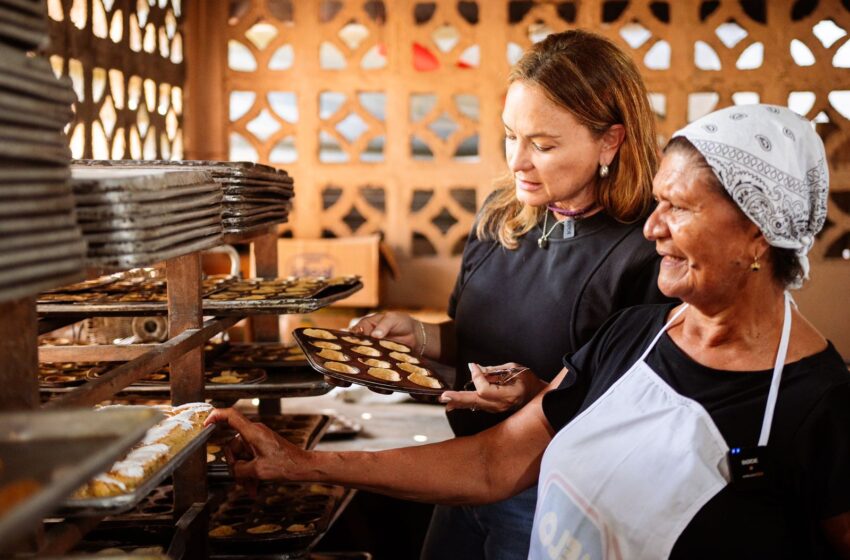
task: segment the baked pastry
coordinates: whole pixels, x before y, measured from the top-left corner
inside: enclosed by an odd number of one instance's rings
[[[318,329],[308,328],[302,331],[304,335],[312,338],[316,338],[328,340],[334,340],[338,338],[335,335],[323,329]]]
[[[124,458],[117,462],[107,471],[97,476],[74,493],[73,498],[97,498],[114,496],[131,492],[148,478],[202,430],[204,421],[212,410],[212,406],[205,403],[190,403],[172,408],[164,405],[155,407],[165,414],[166,418],[147,431],[141,442],[134,447]],[[110,405],[98,410],[114,408],[122,405]]]
[[[396,382],[401,380],[401,377],[399,373],[391,369],[383,368],[372,367],[367,370],[368,374],[379,379],[392,382]]]
[[[272,524],[264,524],[249,528],[245,531],[251,534],[266,534],[270,533],[277,532],[283,529],[282,525]]]
[[[316,347],[324,349],[337,350],[341,350],[342,347],[339,345],[331,342],[323,341],[311,341],[310,344]]]
[[[411,373],[407,378],[407,380],[418,385],[430,388],[436,389],[440,389],[442,386],[440,382],[436,379],[432,377],[418,373]]]
[[[363,359],[362,357],[357,360],[366,365],[372,367],[383,368],[387,369],[391,368],[391,363],[389,362],[372,358]]]
[[[336,350],[324,349],[317,353],[318,356],[327,360],[338,362],[346,362],[350,360],[348,356]]]
[[[229,537],[234,535],[238,532],[230,525],[221,525],[214,528],[208,532],[208,536],[216,538]]]
[[[396,366],[401,370],[411,374],[416,374],[424,376],[430,376],[431,372],[427,369],[413,364],[405,362],[401,362]]]
[[[369,346],[373,345],[372,341],[365,339],[355,337],[351,336],[342,336],[342,340],[352,344],[362,345],[365,346]]]
[[[350,365],[343,363],[332,361],[327,361],[322,365],[327,369],[341,373],[352,374],[359,374],[360,370]]]
[[[387,340],[380,340],[378,344],[390,350],[408,353],[411,351],[408,347],[402,344],[393,341]]]
[[[405,353],[395,351],[389,353],[389,356],[394,359],[399,361],[404,362],[415,364],[420,364],[419,360],[413,356]]]
[[[351,351],[364,355],[375,357],[381,356],[381,351],[375,348],[368,346],[355,346],[351,348]]]

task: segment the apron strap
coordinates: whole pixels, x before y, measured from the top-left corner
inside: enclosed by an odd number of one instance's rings
[[[762,426],[758,444],[760,446],[766,446],[769,437],[780,385],[782,373],[789,343],[792,320],[791,311],[791,297],[787,290],[784,294],[784,321],[779,346],[776,357]]]
[[[656,335],[652,341],[647,347],[638,362],[644,361],[650,352],[654,347],[660,338],[688,307],[690,304],[683,304],[674,314]]]

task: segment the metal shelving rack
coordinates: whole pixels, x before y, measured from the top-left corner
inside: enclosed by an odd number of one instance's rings
[[[165,261],[167,285],[167,318],[169,337],[164,343],[143,345],[143,349],[131,346],[105,345],[51,349],[42,356],[43,361],[56,358],[51,352],[61,352],[62,360],[85,361],[95,354],[100,361],[127,361],[102,376],[41,405],[43,409],[90,407],[109,398],[144,376],[167,364],[171,367],[170,393],[173,405],[205,400],[203,346],[208,339],[234,325],[250,313],[203,320],[200,253],[194,252]],[[0,410],[33,410],[39,408],[38,368],[39,355],[38,335],[70,322],[66,320],[38,320],[35,297],[0,304],[0,354],[5,357],[0,362]],[[186,558],[206,558],[209,514],[205,507],[207,500],[206,452],[202,449],[189,456],[173,475],[175,502],[175,534],[169,549],[170,555]],[[277,227],[271,226],[237,235],[224,235],[223,244],[250,243],[253,277],[277,277]],[[103,519],[96,517],[68,519],[45,533],[36,528],[35,546],[27,546],[39,555],[59,555],[68,551]],[[250,339],[257,342],[280,342],[278,315],[256,315],[248,318]],[[274,397],[261,398],[258,412],[262,415],[281,413],[279,393],[263,393]],[[229,398],[250,397],[253,388],[246,386],[239,391],[227,393]],[[304,394],[304,382],[300,379],[293,387],[292,395]]]

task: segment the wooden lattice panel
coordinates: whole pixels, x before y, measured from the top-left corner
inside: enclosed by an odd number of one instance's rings
[[[298,182],[295,213],[287,232],[299,237],[342,236],[381,231],[402,259],[436,258],[448,264],[446,277],[434,281],[446,284],[478,207],[505,166],[501,112],[509,67],[532,43],[551,33],[578,27],[592,29],[610,38],[633,57],[644,75],[658,122],[660,144],[685,123],[725,105],[762,102],[786,105],[814,120],[825,141],[832,170],[830,221],[814,252],[813,258],[850,257],[850,47],[850,12],[839,2],[657,0],[627,1],[511,1],[317,0],[313,2],[242,0],[231,3],[225,34],[229,52],[225,74],[228,157],[253,159],[286,167]]]
[[[183,56],[182,8],[180,0],[47,0],[48,12],[51,22],[51,43],[48,52],[56,74],[71,76],[78,99],[74,107],[75,117],[68,130],[73,156],[79,158],[118,159],[181,159],[183,155],[183,89],[184,79]]]

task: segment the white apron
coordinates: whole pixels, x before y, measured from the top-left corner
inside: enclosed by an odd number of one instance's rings
[[[683,306],[659,332],[636,363],[597,400],[556,434],[543,455],[529,558],[535,560],[659,559],[668,557],[678,537],[700,509],[728,484],[727,444],[705,409],[698,403],[677,393],[646,364],[645,359],[660,337],[688,306]],[[791,327],[790,297],[786,292],[784,323],[758,446],[767,444]]]

